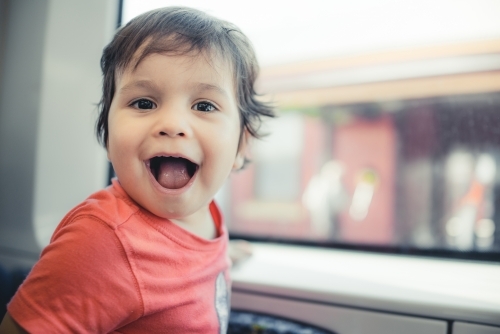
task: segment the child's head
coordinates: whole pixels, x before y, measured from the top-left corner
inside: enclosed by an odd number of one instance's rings
[[[215,18],[203,12],[191,8],[181,7],[167,7],[145,13],[133,19],[116,33],[111,43],[105,48],[101,61],[101,68],[103,72],[103,95],[99,105],[100,113],[96,126],[98,141],[107,148],[108,134],[108,114],[114,95],[116,87],[116,76],[128,66],[136,67],[144,58],[151,54],[182,55],[197,53],[204,55],[209,59],[218,59],[226,61],[232,66],[242,129],[247,131],[253,137],[260,137],[259,130],[262,116],[274,117],[273,109],[268,105],[256,99],[257,94],[254,89],[254,85],[259,69],[256,57],[252,45],[246,36],[232,23]]]
[[[249,136],[259,137],[260,116],[272,116],[272,109],[256,99],[254,84],[258,71],[255,55],[249,41],[235,26],[193,9],[178,7],[171,7],[152,11],[137,17],[117,32],[111,43],[105,48],[101,61],[104,76],[103,91],[97,128],[98,138],[105,147],[122,187],[138,203],[152,213],[165,218],[184,220],[208,209],[208,204],[232,170],[241,168],[244,162],[244,149]]]

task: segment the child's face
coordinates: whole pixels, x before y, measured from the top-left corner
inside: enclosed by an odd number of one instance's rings
[[[116,78],[116,90],[110,109],[108,121],[109,137],[108,154],[121,185],[131,198],[144,208],[160,217],[187,221],[207,208],[214,195],[221,187],[232,170],[240,168],[243,162],[244,137],[239,148],[240,122],[233,77],[229,65],[221,61],[210,63],[202,56],[168,56],[160,54],[150,54],[134,69],[130,66]]]

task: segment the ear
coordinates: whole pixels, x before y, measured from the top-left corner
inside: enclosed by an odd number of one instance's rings
[[[245,160],[246,155],[247,157],[248,151],[250,146],[251,136],[247,129],[244,129],[240,140],[238,149],[233,166],[232,170],[239,170],[243,167]]]

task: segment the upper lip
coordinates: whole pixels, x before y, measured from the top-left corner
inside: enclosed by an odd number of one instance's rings
[[[145,162],[148,163],[152,158],[159,157],[165,157],[182,158],[187,160],[194,164],[199,165],[197,162],[183,154],[179,153],[159,152],[148,157],[150,158],[145,159]]]

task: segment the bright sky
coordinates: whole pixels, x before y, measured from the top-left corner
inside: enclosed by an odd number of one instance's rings
[[[154,8],[172,5],[179,5],[197,8],[238,25],[254,44],[259,60],[262,66],[330,56],[356,54],[391,49],[473,40],[500,38],[500,0],[314,0],[300,1],[282,0],[254,0],[250,1],[224,0],[124,0],[123,23],[139,14]]]

